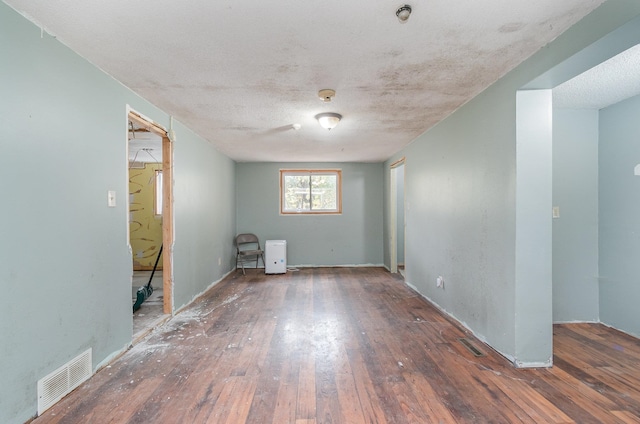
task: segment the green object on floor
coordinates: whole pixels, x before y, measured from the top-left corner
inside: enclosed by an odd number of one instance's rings
[[[153,287],[149,285],[145,286],[143,286],[138,289],[136,293],[136,300],[133,306],[133,312],[137,311],[140,307],[143,302],[150,297],[153,292]]]
[[[151,296],[153,292],[153,288],[151,285],[152,280],[158,265],[159,260],[161,256],[163,248],[162,244],[157,256],[152,272],[147,285],[139,288],[136,293],[136,300],[133,305],[133,312],[135,312],[140,308],[142,303]]]

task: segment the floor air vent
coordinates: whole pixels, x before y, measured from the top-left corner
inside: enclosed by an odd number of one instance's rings
[[[92,375],[92,350],[89,349],[37,382],[38,405],[38,415],[40,415],[67,394],[73,390]]]
[[[477,357],[482,357],[486,355],[476,347],[470,339],[466,338],[459,338],[460,343],[468,349],[473,355]]]

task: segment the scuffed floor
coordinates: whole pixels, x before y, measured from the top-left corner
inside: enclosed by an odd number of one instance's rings
[[[555,423],[592,423],[637,422],[640,415],[640,371],[637,366],[640,355],[639,340],[598,324],[571,324],[554,326],[554,367],[550,369],[518,369],[443,314],[403,283],[400,277],[381,268],[308,268],[282,275],[266,275],[258,269],[231,274],[120,357],[34,421],[38,423],[290,423],[303,424],[338,423]],[[461,343],[462,337],[475,347],[480,356]]]
[[[164,320],[168,316],[163,313],[163,276],[162,271],[156,271],[151,284],[153,288],[153,294],[141,305],[140,309],[133,313],[133,339],[136,339]],[[148,285],[151,271],[135,271],[133,276],[132,287],[132,306],[136,298],[136,293],[139,287]]]

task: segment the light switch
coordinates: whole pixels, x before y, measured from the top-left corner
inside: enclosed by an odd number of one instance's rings
[[[560,216],[560,210],[558,206],[554,206],[552,210],[552,217],[555,218],[559,218]]]
[[[108,207],[116,207],[116,193],[117,192],[109,190],[111,191],[108,191]]]

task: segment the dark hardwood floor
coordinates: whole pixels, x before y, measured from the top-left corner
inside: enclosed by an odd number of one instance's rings
[[[521,371],[457,326],[386,270],[379,268],[318,268],[267,276],[255,270],[235,273],[95,376],[33,422],[40,423],[426,423],[640,423],[640,341],[632,337],[595,323],[554,326],[554,368]],[[467,337],[485,355],[477,357],[458,340]]]

